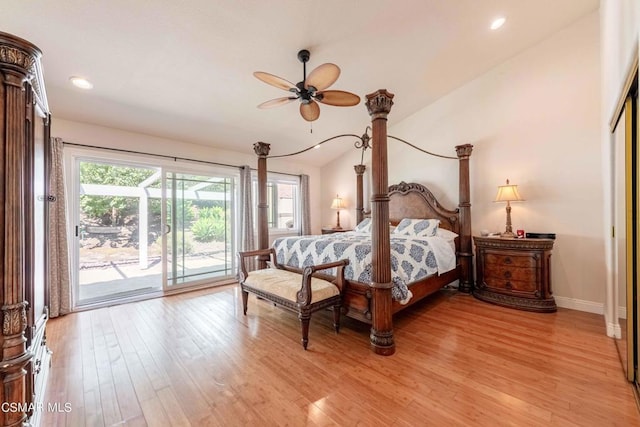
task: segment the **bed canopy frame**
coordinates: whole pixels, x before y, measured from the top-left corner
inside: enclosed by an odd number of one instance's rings
[[[321,143],[348,135],[359,139],[355,148],[372,149],[371,162],[372,181],[371,196],[372,280],[367,295],[371,301],[371,321],[370,342],[373,352],[382,355],[392,355],[395,351],[395,343],[393,333],[393,313],[399,310],[392,301],[391,292],[392,286],[390,236],[389,230],[390,216],[390,194],[405,194],[419,187],[420,196],[439,214],[448,212],[456,215],[453,220],[457,221],[456,229],[459,233],[456,245],[458,261],[458,269],[452,280],[459,279],[459,291],[469,293],[473,284],[472,272],[471,225],[469,171],[469,160],[473,146],[469,144],[455,146],[457,157],[441,156],[421,149],[401,139],[387,135],[387,117],[393,104],[393,95],[384,88],[366,96],[366,106],[371,118],[371,137],[366,133],[362,136],[346,134],[330,138]],[[388,181],[388,157],[387,138],[396,139],[430,155],[459,160],[459,202],[457,211],[444,211],[430,192],[420,185],[402,183],[391,188],[391,193]],[[258,142],[253,145],[258,158],[258,249],[265,249],[269,248],[267,189],[267,160],[270,150],[270,144]],[[362,163],[354,166],[356,177],[356,215],[358,224],[364,217],[363,178],[366,168]],[[268,258],[258,258],[258,268],[265,268]],[[286,155],[291,156],[306,151],[310,148]]]

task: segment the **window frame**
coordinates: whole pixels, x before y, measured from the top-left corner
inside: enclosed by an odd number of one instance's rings
[[[295,234],[299,235],[301,231],[301,181],[300,176],[279,173],[267,172],[267,195],[269,234],[277,235],[284,234]],[[289,185],[293,186],[292,205],[293,210],[292,215],[294,223],[293,228],[275,227],[273,225],[276,220],[276,216],[280,214],[277,212],[278,204],[277,192],[272,191],[277,184]],[[257,230],[258,211],[257,207],[258,203],[258,187],[257,174],[253,172],[252,176],[254,216],[254,225]]]

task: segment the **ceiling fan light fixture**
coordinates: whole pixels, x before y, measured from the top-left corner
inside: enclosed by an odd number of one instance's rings
[[[253,72],[254,76],[267,84],[292,92],[295,96],[286,97],[273,99],[259,104],[257,108],[270,108],[288,103],[297,98],[300,102],[300,115],[309,122],[317,120],[320,114],[319,102],[327,105],[338,106],[354,106],[360,102],[360,97],[350,92],[334,90],[324,91],[337,80],[340,75],[340,69],[336,64],[326,63],[316,67],[307,77],[306,70],[306,64],[310,57],[310,52],[304,48],[298,52],[298,58],[303,64],[303,80],[294,85],[287,80],[266,72]]]

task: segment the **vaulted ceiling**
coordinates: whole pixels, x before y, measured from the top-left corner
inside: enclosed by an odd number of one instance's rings
[[[383,87],[396,95],[388,123],[394,124],[523,50],[598,9],[598,0],[268,0],[95,0],[1,0],[0,30],[29,40],[43,50],[43,66],[50,106],[55,117],[250,153],[255,141],[271,142],[273,155],[293,152],[339,133],[362,133],[370,120],[363,102],[354,107],[321,106],[321,117],[311,125],[300,117],[297,102],[264,111],[255,107],[261,102],[288,94],[253,77],[253,71],[266,71],[296,83],[302,79],[302,65],[295,56],[301,48],[312,52],[307,71],[325,62],[336,63],[343,71],[331,89],[348,90],[362,97]],[[334,142],[300,157],[302,161],[319,167],[345,151],[347,142]],[[86,76],[95,85],[91,91],[82,91],[69,84],[70,75]],[[491,31],[488,26],[497,15],[508,18],[502,29]]]

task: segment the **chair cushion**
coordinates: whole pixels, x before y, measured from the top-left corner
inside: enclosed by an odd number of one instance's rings
[[[302,288],[302,274],[291,272],[286,270],[270,268],[250,272],[244,282],[245,285],[276,295],[296,303],[296,293]],[[339,295],[339,289],[333,284],[327,281],[312,276],[311,281],[312,296],[311,303],[318,302],[334,296]]]

